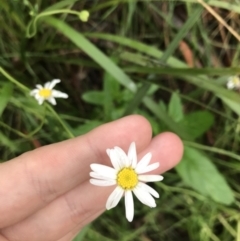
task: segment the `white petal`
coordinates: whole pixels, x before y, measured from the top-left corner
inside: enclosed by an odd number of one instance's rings
[[[114,190],[110,195],[108,198],[107,202],[106,203],[106,209],[108,210],[115,207],[119,202],[122,196],[123,196],[124,190],[118,186],[114,189]]]
[[[145,190],[145,189],[138,185],[133,191],[136,196],[139,200],[141,202],[146,205],[150,207],[156,207],[156,204],[154,198],[150,195],[148,191]]]
[[[234,83],[230,82],[227,83],[227,88],[229,89],[233,89],[235,87]]]
[[[118,156],[118,158],[121,164],[121,166],[129,167],[130,166],[130,162],[126,154],[122,149],[118,147],[114,147],[114,149],[116,153]]]
[[[56,84],[60,83],[62,81],[59,79],[53,79],[50,83],[48,87],[49,89],[53,89],[54,88]]]
[[[36,94],[34,95],[36,96],[34,96],[37,101],[40,99],[44,99],[43,100],[45,99],[39,95],[39,93],[38,93]]]
[[[137,160],[136,147],[135,142],[132,142],[130,145],[128,152],[128,157],[130,161],[132,168],[135,169],[137,164]]]
[[[108,174],[110,173],[107,173],[109,172],[100,174],[95,172],[90,172],[90,176],[97,179],[108,180],[115,180],[116,178],[116,176],[113,178],[111,174],[109,176]]]
[[[93,171],[101,175],[104,174],[108,176],[114,178],[112,179],[116,178],[116,174],[117,174],[116,170],[110,167],[104,165],[98,164],[91,164],[90,166]]]
[[[111,162],[116,171],[118,171],[123,168],[123,165],[120,159],[119,160],[119,155],[117,153],[114,149],[110,149],[109,154]]]
[[[52,105],[56,105],[56,101],[54,97],[50,97],[47,99]]]
[[[133,220],[134,214],[134,206],[132,193],[129,189],[128,191],[125,191],[125,207],[126,217],[129,222],[131,222]]]
[[[38,98],[37,101],[38,99],[38,104],[41,105],[42,105],[43,101],[44,103],[44,98]]]
[[[52,93],[53,97],[58,98],[68,98],[68,95],[67,94],[60,91],[54,90],[52,90]]]
[[[159,198],[159,195],[157,191],[156,191],[151,187],[145,184],[146,183],[139,182],[138,185],[139,187],[150,193],[150,194],[156,198]]]
[[[154,182],[161,181],[163,180],[163,176],[159,175],[139,175],[138,178],[140,181],[147,182]]]
[[[106,152],[109,157],[110,157],[110,152],[111,150],[110,149],[106,149]]]
[[[145,169],[149,163],[151,159],[152,155],[150,152],[146,154],[139,162],[136,167],[135,171],[138,173],[138,171]]]
[[[43,89],[43,86],[39,84],[36,85],[36,86],[39,90]]]
[[[33,89],[30,93],[31,97],[32,96],[36,95],[39,91],[38,89]]]
[[[102,180],[90,179],[90,183],[97,186],[111,186],[116,184],[116,181],[112,180]]]
[[[157,162],[155,163],[154,163],[150,165],[146,166],[148,167],[142,168],[138,168],[138,170],[135,170],[137,173],[138,174],[146,173],[156,169],[159,167],[159,163]]]
[[[46,82],[44,85],[44,89],[51,89],[49,87],[51,83],[52,82]]]

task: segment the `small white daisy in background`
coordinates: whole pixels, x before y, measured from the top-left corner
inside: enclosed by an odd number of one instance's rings
[[[232,76],[228,78],[227,84],[227,88],[230,89],[240,89],[240,78],[237,76]]]
[[[44,86],[38,84],[37,86],[36,84],[36,89],[33,89],[30,93],[30,95],[35,97],[39,104],[40,105],[46,100],[50,102],[52,105],[56,105],[56,101],[55,98],[68,98],[68,95],[65,93],[52,89],[56,86],[55,85],[61,82],[60,79],[55,79],[50,82],[45,83]]]
[[[99,164],[91,164],[90,166],[93,172],[90,172],[90,176],[94,179],[90,179],[90,183],[97,186],[107,186],[118,185],[110,195],[107,201],[106,205],[106,209],[108,210],[115,207],[119,202],[122,196],[125,195],[125,201],[126,217],[129,222],[133,221],[134,213],[134,207],[132,191],[138,199],[144,204],[152,208],[157,206],[153,197],[158,198],[159,194],[152,188],[143,182],[154,182],[163,180],[163,177],[160,175],[150,175],[143,174],[159,168],[159,163],[154,163],[149,165],[152,155],[151,153],[147,153],[137,164],[137,156],[135,143],[133,142],[130,146],[127,155],[120,147],[114,147],[114,149],[107,149],[106,151],[114,168]]]

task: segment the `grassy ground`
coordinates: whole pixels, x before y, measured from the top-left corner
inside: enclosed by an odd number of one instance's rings
[[[12,1],[0,0],[0,135],[1,161],[6,161],[24,152],[43,145],[56,142],[85,133],[99,125],[131,113],[138,113],[144,116],[151,122],[154,134],[169,130],[175,132],[184,140],[185,152],[182,162],[176,169],[166,173],[163,183],[155,184],[155,188],[161,193],[161,197],[157,202],[157,208],[150,210],[136,202],[136,217],[130,225],[122,214],[123,206],[107,212],[82,231],[75,240],[98,240],[143,241],[173,240],[196,241],[240,241],[240,176],[239,135],[240,97],[239,92],[226,89],[227,77],[240,74],[239,61],[240,47],[239,43],[240,11],[239,0],[210,0],[205,2],[201,0],[190,1],[80,0],[50,1],[44,0],[26,1]],[[69,94],[69,100],[58,100],[58,105],[54,108],[47,104],[39,106],[34,98],[29,96],[29,91],[37,84],[41,84],[58,77],[62,80],[58,89]],[[90,17],[88,22],[80,22],[78,12],[83,9],[89,9]]]

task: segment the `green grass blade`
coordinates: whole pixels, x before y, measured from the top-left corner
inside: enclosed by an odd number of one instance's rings
[[[75,4],[73,3],[77,2],[77,0],[67,0],[63,1],[57,2],[44,10],[44,12],[47,11],[51,11],[61,9],[70,5]]]
[[[197,8],[188,19],[182,27],[181,29],[176,35],[166,50],[162,55],[160,58],[160,62],[164,63],[168,62],[167,61],[176,50],[179,46],[179,42],[185,37],[188,32],[198,20],[201,15],[202,11],[202,8]],[[133,99],[129,104],[125,113],[126,114],[132,113],[139,105],[146,94],[151,85],[147,83],[143,83],[142,87],[140,88],[136,94]],[[163,115],[158,115],[161,116]]]
[[[134,92],[136,91],[136,86],[129,76],[124,73],[121,68],[120,68],[109,58],[103,53],[94,45],[80,33],[78,32],[62,21],[52,17],[48,17],[44,18],[45,22],[54,27],[58,30],[68,38],[75,44],[85,52],[109,73],[118,81],[127,88]]]
[[[147,93],[151,85],[150,83],[144,83],[138,90],[134,97],[129,103],[124,113],[124,116],[131,114],[139,105],[144,97]]]
[[[151,56],[157,59],[159,59],[163,56],[163,52],[156,48],[140,42],[135,40],[120,36],[110,34],[100,33],[84,33],[85,36],[92,38],[97,38],[109,41],[114,42],[119,44],[136,50],[145,54],[149,56]],[[180,67],[185,68],[183,67],[188,67],[185,63],[173,57],[169,57],[168,61],[166,61],[166,63],[172,66],[176,67]]]
[[[173,55],[173,54],[178,47],[179,46],[179,42],[184,38],[189,31],[199,19],[199,18],[201,15],[202,11],[202,7],[197,7],[185,23],[181,28],[179,32],[177,33],[175,37],[161,57],[160,60],[161,61],[165,63],[170,56]]]
[[[133,1],[129,1],[128,4],[128,12],[126,24],[125,28],[125,32],[128,31],[128,30],[131,26],[134,13],[136,9],[136,5],[137,1],[135,0],[131,0]]]
[[[4,85],[0,91],[0,118],[9,101],[12,95],[13,88],[12,84],[7,82],[5,85],[4,83]]]
[[[197,149],[210,152],[219,154],[220,155],[224,155],[229,157],[230,158],[235,159],[239,161],[240,161],[240,156],[232,152],[218,148],[210,146],[203,145],[195,142],[184,141],[184,143],[186,146],[193,147]]]
[[[221,1],[211,0],[207,2],[207,4],[212,6],[222,8],[227,10],[232,11],[236,13],[240,14],[240,8],[239,4],[237,5],[238,4],[233,4],[228,1],[224,2],[226,1]]]
[[[1,67],[0,68],[0,72],[4,77],[17,86],[24,91],[29,91],[27,92],[31,91],[25,86],[15,79],[7,72]]]
[[[119,90],[119,88],[120,84],[107,72],[105,72],[104,75],[103,94],[103,99],[102,97],[103,102],[104,112],[104,120],[108,122],[108,121],[112,120],[111,115],[114,108],[114,96]],[[113,60],[114,62],[114,59]]]
[[[167,72],[165,68],[160,68],[140,67],[131,68],[131,74],[133,69],[134,69],[134,72],[138,72],[149,74],[157,74],[161,75],[164,73],[165,75],[168,71],[168,75],[180,77],[188,82],[206,90],[213,92],[214,94],[229,98],[229,99],[234,100],[238,102],[240,102],[240,98],[239,94],[236,93],[227,89],[226,88],[219,85],[213,80],[205,78],[207,77],[205,76],[197,76],[197,74],[194,75],[196,76],[189,76],[188,71],[187,69],[183,69],[180,71],[173,69],[172,68],[171,72],[169,67]],[[160,85],[159,81],[154,80],[150,79],[145,79],[146,82],[153,83]],[[128,72],[130,68],[126,69],[124,69]]]
[[[159,67],[143,67],[139,68],[135,66],[133,66],[125,69],[129,72],[135,72],[139,71],[141,73],[151,73],[151,70],[153,73],[160,74],[171,74],[175,76],[180,75],[186,75],[190,76],[203,75],[214,76],[218,75],[222,76],[235,75],[239,75],[240,73],[240,68],[238,67],[224,68],[200,68],[202,69],[194,68],[179,68]],[[121,58],[130,62],[133,62],[136,64],[140,62],[134,62],[133,58],[134,60],[135,55],[131,53],[126,53],[122,54],[121,53]],[[148,64],[147,59],[145,63],[144,64],[143,59],[141,59],[143,65],[147,65]]]
[[[17,146],[11,139],[10,139],[4,134],[1,132],[0,133],[0,146],[4,146],[8,148],[10,148],[8,149],[12,152],[15,152],[19,150],[18,144]]]

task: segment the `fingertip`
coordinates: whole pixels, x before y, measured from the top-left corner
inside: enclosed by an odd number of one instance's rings
[[[165,132],[160,135],[161,140],[164,140],[165,143],[160,144],[165,146],[162,147],[166,149],[168,153],[166,153],[169,159],[170,157],[171,161],[170,159],[169,161],[172,167],[176,166],[180,161],[182,159],[183,153],[184,148],[183,143],[179,136],[171,132]]]
[[[180,161],[182,157],[183,153],[183,144],[181,140],[176,134],[170,132],[166,132],[160,134],[153,138],[153,139],[150,145],[147,149],[147,153],[148,151],[152,153],[153,159],[152,157],[151,163],[158,162],[160,163],[160,166],[156,169],[155,173],[162,173],[176,166]]]

